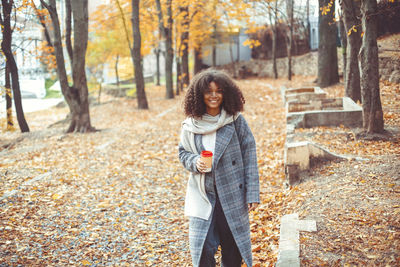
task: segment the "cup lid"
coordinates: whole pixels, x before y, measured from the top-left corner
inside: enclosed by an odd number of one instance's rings
[[[210,151],[205,151],[207,150],[201,152],[201,156],[206,157],[212,157],[213,155],[214,154]]]

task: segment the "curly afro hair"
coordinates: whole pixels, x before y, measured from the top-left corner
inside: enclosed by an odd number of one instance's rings
[[[203,96],[205,92],[209,90],[209,86],[211,82],[215,82],[219,89],[223,90],[223,99],[222,106],[228,114],[233,115],[240,111],[243,111],[243,107],[245,103],[245,100],[241,91],[232,79],[225,72],[214,69],[207,69],[197,74],[193,77],[186,94],[184,102],[184,111],[187,117],[200,117],[206,113],[206,107]]]

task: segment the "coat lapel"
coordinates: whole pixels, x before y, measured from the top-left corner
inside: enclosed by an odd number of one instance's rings
[[[230,142],[234,131],[234,128],[232,124],[228,124],[218,130],[216,136],[215,152],[214,155],[213,166],[217,166],[218,163],[220,159],[226,148]]]

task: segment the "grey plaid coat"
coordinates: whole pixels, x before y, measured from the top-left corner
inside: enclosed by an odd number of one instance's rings
[[[220,201],[230,229],[233,235],[240,252],[247,266],[252,266],[252,261],[249,220],[247,203],[259,203],[259,179],[257,162],[255,141],[250,129],[244,117],[241,114],[235,121],[217,130],[215,151],[214,155],[212,172],[206,179],[206,184],[210,177],[215,177],[215,183]],[[211,217],[207,220],[194,217],[190,217],[189,228],[189,242],[193,265],[198,267],[202,250],[211,221]],[[186,151],[180,143],[179,148],[179,156],[180,160],[186,169],[193,172],[198,172],[196,166],[196,161],[201,156]],[[201,135],[195,135],[196,150],[200,151],[204,150]],[[215,200],[207,191],[207,195],[214,209],[215,204]]]

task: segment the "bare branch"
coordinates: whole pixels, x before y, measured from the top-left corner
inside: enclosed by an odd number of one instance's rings
[[[119,1],[120,0],[115,0],[116,3],[120,12],[122,20],[124,27],[124,29],[125,33],[129,48],[130,52],[132,53],[133,50],[131,42],[129,38],[129,34],[128,30],[124,13]]]
[[[40,13],[38,9],[33,0],[31,1],[32,5],[37,16],[38,17],[41,24],[44,29],[45,33],[45,37],[47,42],[49,46],[53,47],[53,45],[50,36],[49,32],[45,23],[45,19],[43,15],[41,14]]]

